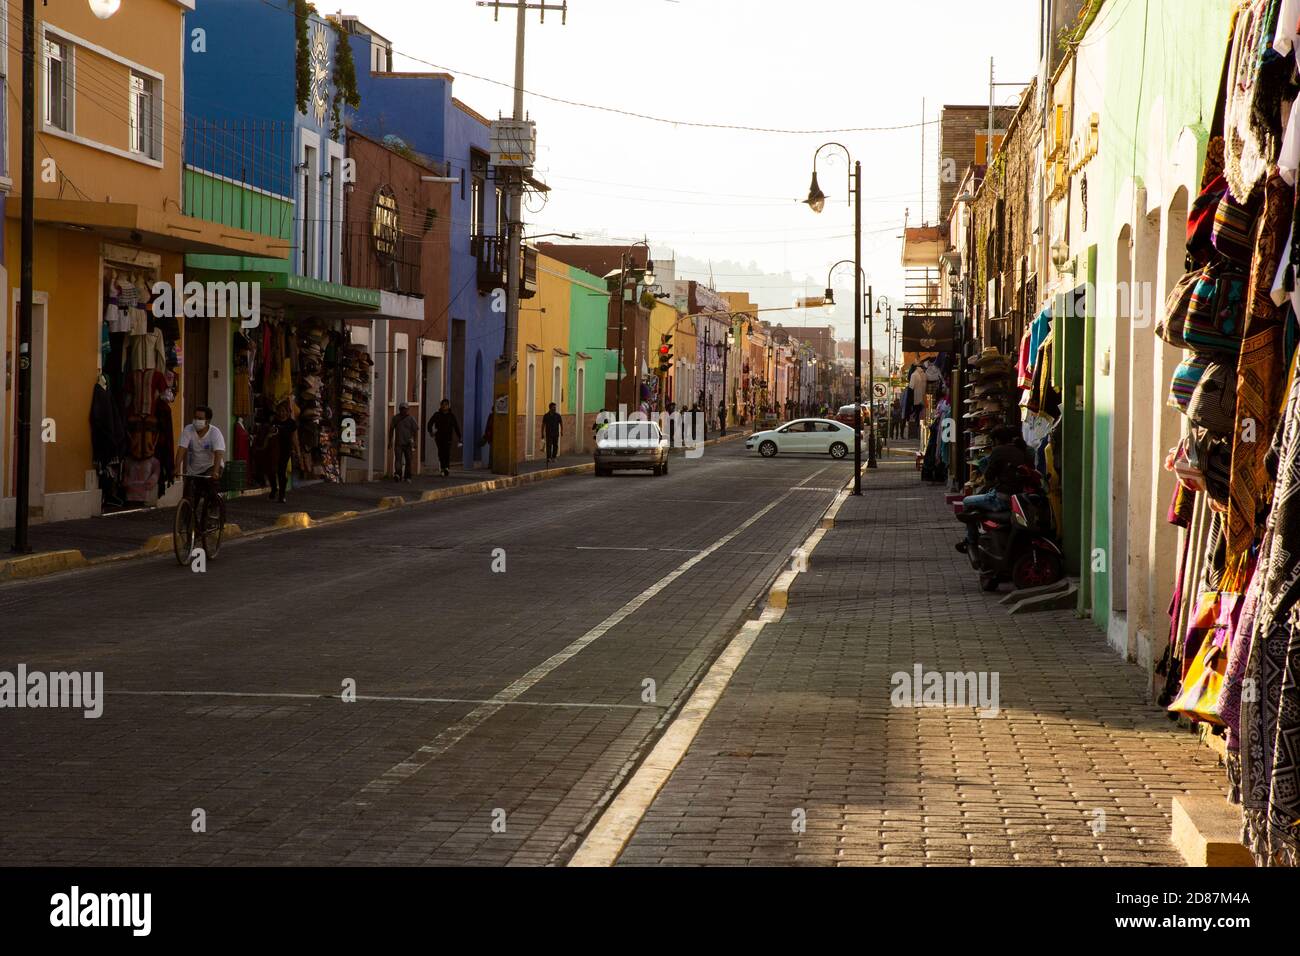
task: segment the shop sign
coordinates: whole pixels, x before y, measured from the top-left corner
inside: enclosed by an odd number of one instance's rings
[[[391,260],[396,257],[400,230],[400,215],[394,190],[388,184],[380,186],[376,192],[372,210],[372,234],[375,254],[382,260]]]
[[[917,352],[952,351],[954,347],[954,318],[951,312],[922,312],[904,311],[903,318],[902,347],[904,352]]]

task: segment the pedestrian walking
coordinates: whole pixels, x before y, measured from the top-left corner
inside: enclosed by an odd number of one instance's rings
[[[269,454],[271,485],[271,500],[284,503],[286,499],[287,485],[291,464],[296,459],[299,445],[297,430],[297,422],[293,419],[289,402],[285,400],[277,404],[274,418],[270,424],[269,443]]]
[[[543,417],[542,422],[545,440],[546,463],[549,464],[557,459],[560,439],[563,428],[562,417],[557,411],[557,404],[553,402],[549,404],[548,411]]]
[[[437,411],[431,416],[426,425],[427,432],[434,439],[438,454],[441,476],[449,475],[452,440],[463,441],[459,424],[451,408],[450,400],[443,399]]]
[[[725,401],[720,401],[718,406],[719,428],[719,432],[720,436],[726,436],[726,425],[727,417]]]
[[[399,404],[397,413],[390,422],[389,439],[394,451],[394,480],[399,482],[404,481],[411,482],[416,439],[419,428],[418,422],[415,417],[409,414],[409,405],[404,402]]]
[[[675,402],[668,402],[666,406],[668,431],[669,437],[670,447],[677,447],[677,440],[676,429],[677,423],[676,406]]]

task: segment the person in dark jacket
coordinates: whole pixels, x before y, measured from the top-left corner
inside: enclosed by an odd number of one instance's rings
[[[292,411],[288,400],[284,400],[276,405],[275,417],[270,424],[269,432],[271,471],[271,501],[285,502],[290,469],[295,458],[298,446],[297,423],[292,416]]]
[[[451,408],[449,400],[443,398],[438,409],[430,418],[426,426],[427,433],[434,439],[438,453],[441,475],[445,476],[449,475],[452,437],[458,441],[462,440],[460,426]]]
[[[412,464],[414,460],[415,443],[419,428],[418,419],[409,414],[409,405],[404,402],[399,404],[397,413],[390,422],[389,431],[389,438],[394,454],[394,480],[410,482],[412,478]]]
[[[965,497],[962,503],[962,514],[978,512],[988,517],[1008,512],[1010,508],[1010,496],[1018,492],[1021,484],[1019,468],[1023,465],[1032,465],[1032,459],[1016,427],[1004,426],[993,431],[991,437],[993,448],[988,457],[983,474],[984,490],[981,494]],[[966,526],[966,539],[957,545],[957,550],[966,554],[970,546],[978,542],[978,522],[969,522]]]
[[[546,459],[547,465],[557,459],[559,444],[563,428],[563,417],[558,413],[556,403],[552,402],[542,420],[545,442]]]

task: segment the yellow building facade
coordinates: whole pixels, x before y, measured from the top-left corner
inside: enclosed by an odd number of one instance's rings
[[[574,450],[574,428],[570,393],[570,371],[575,359],[570,347],[570,314],[574,283],[569,277],[570,266],[549,257],[539,254],[537,273],[537,295],[521,303],[519,325],[517,361],[519,417],[516,423],[518,461],[529,461],[546,456],[542,419],[553,401],[564,420],[560,446],[561,455]]]
[[[130,503],[147,506],[178,497],[179,485],[166,481],[185,410],[186,319],[170,308],[162,319],[148,304],[158,282],[174,283],[187,251],[285,257],[272,240],[184,215],[182,186],[184,114],[182,88],[185,17],[194,0],[127,0],[110,20],[98,19],[86,3],[69,1],[37,7],[35,222],[31,346],[30,520],[37,522],[92,516]],[[0,410],[0,526],[14,521],[21,212],[21,4],[0,2],[6,68],[2,190],[5,194],[5,309],[0,314],[0,336],[6,367]]]

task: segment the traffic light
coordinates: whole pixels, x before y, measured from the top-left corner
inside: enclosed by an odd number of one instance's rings
[[[659,361],[658,370],[661,375],[666,375],[670,371],[672,364],[672,334],[661,334],[661,344],[658,350],[658,357]]]

